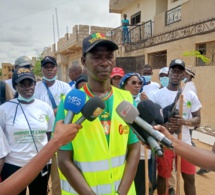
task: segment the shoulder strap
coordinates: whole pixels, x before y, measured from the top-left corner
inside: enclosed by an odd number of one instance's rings
[[[49,96],[49,98],[51,102],[53,109],[57,108],[57,106],[53,96],[51,92],[47,86],[45,80],[42,80],[42,81],[46,88]]]
[[[6,100],[6,92],[5,87],[6,85],[4,81],[0,81],[0,105],[4,103]]]
[[[172,110],[174,110],[177,102],[179,99],[179,98],[183,91],[181,87],[178,89],[178,92],[173,103],[173,105],[174,105]]]

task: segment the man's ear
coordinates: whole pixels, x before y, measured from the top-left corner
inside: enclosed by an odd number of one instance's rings
[[[86,67],[85,63],[86,61],[85,56],[82,56],[81,58],[81,62],[84,67]]]

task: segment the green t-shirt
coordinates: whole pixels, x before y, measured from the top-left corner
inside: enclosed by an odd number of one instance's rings
[[[100,114],[99,118],[104,129],[104,132],[106,136],[108,144],[109,142],[110,129],[111,119],[113,103],[113,95],[111,95],[108,99],[104,100],[105,106],[105,108],[101,115]],[[62,120],[65,118],[64,109],[64,101],[62,100],[58,108],[58,111],[56,115],[55,122],[55,123],[60,120]],[[133,144],[139,141],[137,137],[130,128],[129,133],[128,140],[128,144]],[[59,149],[64,150],[73,150],[73,147],[71,142],[66,145],[63,146]],[[55,128],[55,125],[54,126]]]

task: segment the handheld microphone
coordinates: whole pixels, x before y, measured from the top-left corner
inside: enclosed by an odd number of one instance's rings
[[[85,103],[86,99],[86,94],[84,92],[77,89],[72,89],[67,95],[64,102],[64,109],[66,109],[68,111],[64,120],[64,123],[67,124],[71,123],[73,119],[74,115],[74,114],[78,114],[82,109]]]
[[[146,143],[151,149],[153,153],[154,153],[158,156],[161,157],[163,156],[163,152],[161,148],[156,139],[147,132],[143,130],[142,129],[140,126],[134,123],[132,124],[127,123],[127,125],[131,128],[141,141]]]
[[[145,121],[141,118],[139,116],[139,112],[130,102],[126,101],[122,101],[118,106],[116,109],[116,111],[118,114],[125,122],[130,124],[135,123],[138,125],[159,141],[164,145],[169,148],[173,148],[172,143],[172,142],[161,133],[158,131],[154,130],[152,126],[150,125]],[[144,113],[144,110],[143,111]]]
[[[82,115],[75,123],[76,124],[80,124],[86,120],[86,119],[90,121],[92,121],[96,119],[103,111],[105,107],[105,105],[101,98],[97,97],[92,97],[94,98],[89,99],[86,103],[81,111]]]

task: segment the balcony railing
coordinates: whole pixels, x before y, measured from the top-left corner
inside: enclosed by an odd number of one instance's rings
[[[182,5],[178,6],[172,9],[167,11],[166,14],[166,21],[165,19],[166,26],[179,21],[181,20],[181,10],[182,6],[180,6]]]
[[[163,33],[146,39],[143,39],[139,42],[128,44],[125,45],[125,52],[129,52],[140,49],[150,47],[157,45],[163,44],[169,42],[175,41],[177,40],[186,38],[194,36],[208,33],[213,32],[215,32],[215,18],[213,18],[193,24],[172,30],[168,32]]]
[[[152,37],[152,24],[153,24],[151,20],[139,25],[133,25],[128,27],[129,29],[129,38],[127,42],[125,43],[136,43],[142,41],[151,37]],[[123,35],[122,34],[122,26],[119,27],[110,31],[111,40],[118,44],[122,44],[123,41],[122,40]]]

